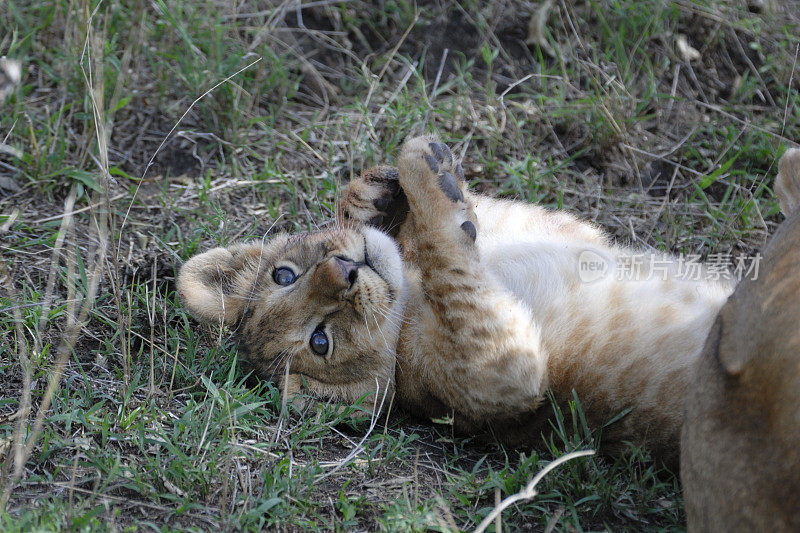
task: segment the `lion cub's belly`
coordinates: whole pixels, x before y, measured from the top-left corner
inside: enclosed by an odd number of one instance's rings
[[[494,280],[530,310],[532,327],[538,331],[547,361],[547,385],[559,401],[570,400],[573,390],[578,394],[589,418],[599,425],[634,405],[638,408],[606,432],[608,437],[626,439],[644,426],[656,442],[671,443],[677,439],[684,390],[689,368],[699,353],[714,317],[730,292],[730,287],[703,281],[680,279],[670,273],[664,277],[646,273],[637,279],[619,279],[614,270],[622,259],[619,251],[593,243],[565,242],[536,237],[528,239],[488,238],[479,243],[483,264]],[[605,263],[596,269],[586,268],[586,261]]]
[[[488,272],[496,281],[533,311],[540,310],[545,302],[547,307],[574,299],[574,293],[580,290],[579,266],[580,256],[589,247],[543,239],[519,240],[496,240],[486,239],[479,243],[483,263]]]

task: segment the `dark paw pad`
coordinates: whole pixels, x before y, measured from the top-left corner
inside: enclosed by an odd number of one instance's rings
[[[453,161],[453,157],[451,152],[449,148],[446,144],[441,143],[431,142],[429,146],[435,158],[439,163],[443,163],[447,165],[451,165]]]
[[[425,155],[424,157],[431,171],[438,174],[439,170],[439,166],[435,158],[428,155]]]
[[[444,153],[441,147],[440,143],[432,142],[428,144],[434,156],[438,161],[442,162],[444,157]]]
[[[391,202],[391,197],[387,195],[384,195],[375,200],[374,200],[373,204],[377,210],[385,211],[388,208]]]
[[[397,187],[395,189],[388,191],[373,201],[373,204],[380,213],[374,216],[369,220],[368,225],[379,228],[394,237],[396,237],[401,225],[406,219],[409,209],[407,197],[401,188]]]
[[[399,185],[396,169],[389,168],[387,169],[382,168],[382,173],[373,172],[369,177],[370,183],[380,184],[380,196],[372,201],[373,206],[379,211],[386,213],[393,210],[394,204],[403,203],[403,192]]]
[[[445,171],[439,177],[439,187],[450,200],[454,202],[464,201],[464,197],[458,183],[453,175]]]
[[[455,167],[454,172],[457,178],[461,181],[465,181],[465,176],[464,171],[460,163],[457,163]]]
[[[468,220],[462,223],[460,227],[470,239],[473,242],[475,242],[477,236],[477,232],[474,223]]]

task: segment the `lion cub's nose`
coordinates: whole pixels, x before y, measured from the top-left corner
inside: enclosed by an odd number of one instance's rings
[[[339,299],[343,292],[353,287],[358,277],[358,268],[364,264],[355,262],[346,257],[340,256],[334,256],[326,259],[323,263],[319,264],[312,276],[312,281],[311,286],[314,293],[328,298]]]
[[[364,263],[357,263],[347,258],[337,256],[336,261],[341,269],[343,277],[347,281],[348,287],[352,287],[358,276],[358,268]]]

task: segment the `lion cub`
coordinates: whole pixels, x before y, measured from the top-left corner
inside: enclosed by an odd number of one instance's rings
[[[614,246],[600,229],[569,214],[524,203],[490,198],[469,192],[461,166],[448,147],[432,137],[416,137],[404,143],[397,166],[368,169],[343,190],[335,228],[211,250],[188,261],[181,270],[177,287],[188,309],[201,321],[231,326],[242,354],[267,378],[277,378],[290,396],[352,402],[367,396],[366,404],[375,405],[384,392],[393,392],[402,406],[424,417],[452,417],[457,428],[465,431],[490,430],[507,440],[532,442],[540,437],[552,410],[541,406],[548,390],[562,406],[578,395],[590,425],[603,427],[603,443],[613,445],[629,441],[645,445],[669,462],[676,460],[685,391],[694,365],[716,315],[734,287],[730,281],[712,279],[702,268],[687,273],[678,259]]]
[[[775,189],[787,218],[766,247],[759,278],[742,282],[720,313],[712,329],[697,367],[697,374],[688,392],[681,446],[681,471],[689,529],[697,531],[800,531],[800,149],[786,151],[780,160]]]

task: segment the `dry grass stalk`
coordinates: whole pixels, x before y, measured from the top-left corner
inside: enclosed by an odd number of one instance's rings
[[[483,533],[493,521],[501,515],[502,511],[518,501],[530,499],[537,495],[536,487],[543,477],[557,467],[566,462],[579,457],[594,455],[596,452],[593,450],[584,450],[569,453],[553,461],[544,468],[527,484],[523,490],[513,495],[508,497],[501,502],[493,510],[478,526],[475,530],[475,533]]]
[[[89,273],[87,279],[89,283],[81,302],[80,310],[77,316],[72,312],[67,312],[65,332],[56,352],[56,357],[50,369],[47,387],[37,410],[33,426],[25,439],[31,410],[30,393],[30,360],[22,335],[22,320],[18,309],[14,310],[18,336],[18,354],[23,371],[24,388],[18,414],[19,421],[14,433],[15,451],[13,472],[3,478],[2,496],[0,496],[0,512],[4,511],[13,490],[22,476],[24,466],[35,449],[36,442],[43,428],[53,397],[59,386],[67,362],[92,309],[103,274],[109,242],[110,230],[109,226],[108,181],[103,179],[105,194],[96,199],[104,209],[92,215],[96,244],[94,252],[86,263]],[[97,135],[99,155],[107,177],[108,175],[108,140],[102,119],[102,82],[94,84],[91,71],[84,73],[90,93]],[[65,202],[65,213],[57,241],[62,244],[54,248],[51,263],[52,272],[58,268],[60,250],[72,220],[72,211],[75,199],[71,194]],[[88,46],[92,40],[91,21],[99,7],[89,15],[88,2],[84,4],[87,30],[84,51],[91,66],[92,56]],[[68,293],[75,295],[77,281],[74,275],[68,276]],[[45,309],[49,308],[51,293],[45,298]],[[41,346],[41,329],[34,345]],[[93,41],[99,44],[102,51],[102,42]]]

